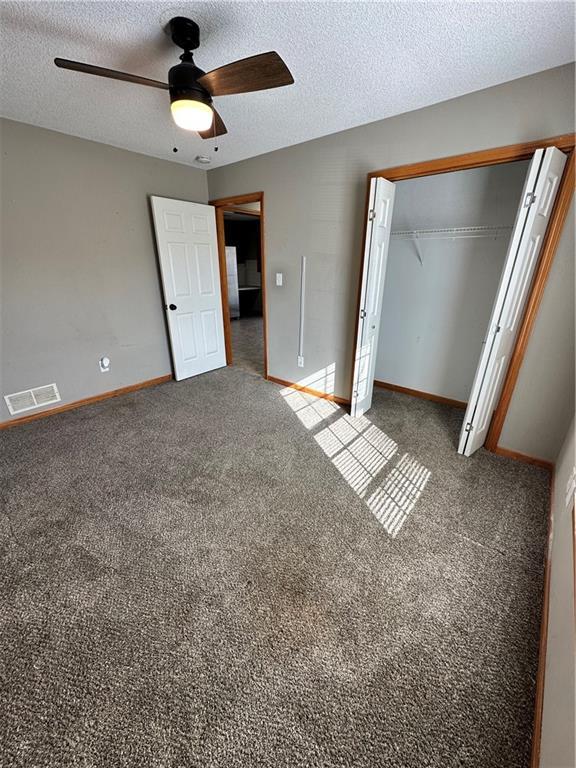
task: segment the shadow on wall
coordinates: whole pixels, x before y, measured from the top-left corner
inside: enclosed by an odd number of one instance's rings
[[[394,440],[365,417],[353,418],[332,401],[289,387],[281,390],[280,395],[306,428],[311,431],[319,446],[350,487],[367,506],[391,537],[395,538],[414,508],[432,473],[408,453],[399,454],[398,445]],[[299,381],[297,386],[334,394],[335,363]]]

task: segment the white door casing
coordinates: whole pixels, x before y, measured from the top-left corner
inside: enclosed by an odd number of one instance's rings
[[[469,457],[484,444],[493,414],[499,398],[529,293],[538,258],[567,157],[558,148],[537,149],[530,164],[491,316],[471,392],[460,436],[458,452]]]
[[[360,416],[371,407],[374,377],[386,268],[390,238],[395,188],[394,183],[382,178],[373,178],[370,185],[368,220],[367,220],[360,300],[360,309],[355,352],[351,406],[351,416],[356,417]]]
[[[226,365],[226,361],[217,238],[214,207],[207,205],[152,196],[152,206],[172,356],[176,380],[182,380]]]

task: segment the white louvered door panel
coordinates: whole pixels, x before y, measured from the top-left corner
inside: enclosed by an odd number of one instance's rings
[[[369,213],[366,225],[366,233],[359,316],[354,365],[351,405],[351,415],[356,418],[371,408],[376,357],[386,268],[390,238],[393,205],[395,193],[395,185],[386,179],[378,178],[371,180]]]
[[[567,157],[559,149],[553,148],[537,150],[531,162],[519,207],[487,333],[472,388],[460,437],[458,452],[468,457],[484,444],[502,387],[529,293],[544,237]]]
[[[226,365],[226,361],[215,214],[212,206],[153,196],[152,201],[153,216],[156,234],[170,339],[176,380],[182,380]]]

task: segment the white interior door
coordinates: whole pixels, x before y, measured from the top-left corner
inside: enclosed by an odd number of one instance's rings
[[[384,178],[371,179],[368,220],[366,224],[366,235],[357,336],[355,353],[351,405],[351,415],[355,417],[361,416],[371,407],[374,377],[386,266],[390,239],[393,205],[395,193],[395,185]]]
[[[555,147],[537,150],[530,165],[511,238],[499,286],[461,431],[458,452],[469,456],[484,444],[494,410],[498,401],[523,312],[529,293],[543,240],[566,160],[566,156]]]
[[[171,346],[176,381],[225,366],[226,362],[215,212],[212,206],[153,196],[151,199]]]

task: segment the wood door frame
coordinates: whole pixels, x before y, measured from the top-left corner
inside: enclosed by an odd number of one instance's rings
[[[260,249],[263,328],[264,354],[264,379],[268,379],[268,366],[267,343],[268,334],[266,290],[266,269],[264,219],[264,191],[210,200],[209,204],[215,207],[222,302],[223,309],[226,358],[227,365],[231,365],[233,361],[233,355],[231,335],[231,326],[228,303],[227,273],[225,248],[224,213],[229,212],[248,214],[259,217],[260,225]],[[244,204],[259,202],[260,206],[260,212],[241,208]]]
[[[367,174],[367,187],[363,223],[367,221],[370,196],[370,183],[373,178],[381,177],[393,182],[529,159],[538,148],[554,146],[565,152],[568,156],[555,203],[546,232],[527,303],[508,366],[501,394],[493,416],[484,447],[496,453],[501,433],[542,297],[572,199],[575,185],[575,156],[576,134],[571,133],[548,138],[409,164],[373,171]],[[366,230],[364,225],[355,318],[353,361],[355,360],[361,296]],[[350,381],[350,393],[353,388],[354,368],[353,364]]]
[[[226,207],[225,211],[227,212],[239,214],[248,215],[260,218],[260,211],[233,206],[229,206],[231,207]]]

